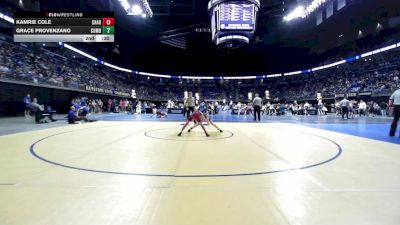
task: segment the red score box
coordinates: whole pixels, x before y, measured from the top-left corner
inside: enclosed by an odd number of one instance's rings
[[[114,18],[103,18],[102,25],[103,26],[114,26]]]

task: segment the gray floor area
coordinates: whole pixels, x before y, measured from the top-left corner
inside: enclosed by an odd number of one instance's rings
[[[12,117],[0,118],[0,136],[3,135],[12,134],[22,132],[33,131],[51,128],[58,127],[66,126],[68,125],[64,115],[57,115],[56,117],[55,115],[56,122],[37,124],[35,123],[34,118],[35,117]]]

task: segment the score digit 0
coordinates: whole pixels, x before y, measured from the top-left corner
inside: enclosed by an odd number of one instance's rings
[[[114,18],[103,18],[103,26],[114,26]]]

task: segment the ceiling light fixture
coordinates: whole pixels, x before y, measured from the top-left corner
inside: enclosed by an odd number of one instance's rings
[[[305,18],[315,11],[316,10],[328,0],[313,0],[310,5],[308,5],[305,9],[303,6],[299,6],[294,10],[284,17],[284,21],[286,21],[288,22],[295,19],[301,18]]]

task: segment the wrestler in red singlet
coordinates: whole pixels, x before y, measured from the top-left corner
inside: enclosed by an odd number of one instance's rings
[[[195,111],[189,116],[186,122],[182,128],[182,129],[178,134],[178,136],[182,136],[181,135],[183,131],[187,126],[190,122],[194,121],[201,126],[207,137],[210,136],[205,129],[202,123],[204,116],[200,111]]]
[[[190,115],[188,119],[188,121],[193,122],[191,121],[201,122],[202,118],[202,113],[200,111],[196,111]]]

